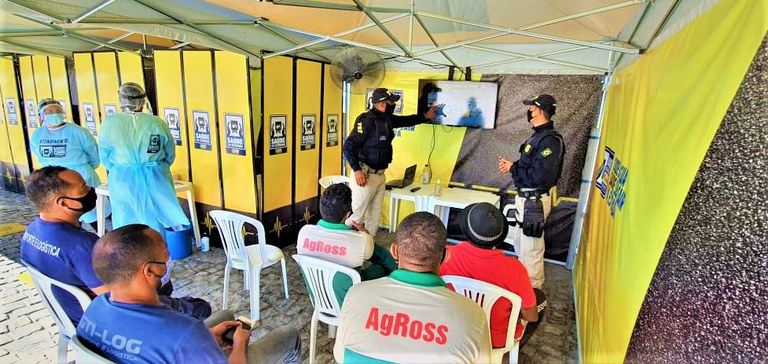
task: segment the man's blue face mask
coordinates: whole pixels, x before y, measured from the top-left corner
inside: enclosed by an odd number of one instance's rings
[[[66,118],[66,114],[46,114],[44,117],[45,122],[50,126],[56,126],[61,124],[65,122]]]

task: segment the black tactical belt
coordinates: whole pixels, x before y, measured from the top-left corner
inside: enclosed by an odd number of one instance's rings
[[[522,191],[518,190],[517,195],[518,196],[522,198],[528,199],[533,197],[538,198],[539,198],[543,195],[549,195],[549,191],[541,191],[537,190],[529,191]]]

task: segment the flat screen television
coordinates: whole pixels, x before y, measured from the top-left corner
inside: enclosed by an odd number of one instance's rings
[[[423,80],[419,80],[419,90],[418,109],[419,113],[424,113],[434,105],[442,105],[438,110],[438,119],[432,123],[441,125],[458,126],[491,129],[495,129],[496,108],[498,93],[498,84],[494,82]]]

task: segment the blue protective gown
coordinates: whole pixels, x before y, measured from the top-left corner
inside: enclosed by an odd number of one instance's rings
[[[31,138],[31,148],[42,166],[62,166],[80,173],[88,186],[97,187],[101,185],[101,181],[95,170],[100,164],[98,147],[94,138],[87,130],[75,124],[67,123],[63,126],[53,130],[44,125],[34,131]],[[96,221],[96,209],[80,216],[80,221],[88,223]],[[104,216],[109,216],[110,210],[108,203]]]
[[[167,125],[160,118],[144,113],[119,113],[108,117],[102,122],[99,137],[99,150],[102,162],[109,172],[108,183],[113,211],[113,229],[136,223],[146,224],[164,235],[164,228],[190,224],[177,199],[170,170],[170,166],[175,158],[175,142]]]

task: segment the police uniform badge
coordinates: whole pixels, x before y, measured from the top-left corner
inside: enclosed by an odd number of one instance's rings
[[[551,148],[547,148],[540,152],[541,156],[545,158],[553,154],[553,152]]]
[[[532,147],[530,144],[526,144],[525,148],[524,149],[524,153],[528,154],[531,151]]]

